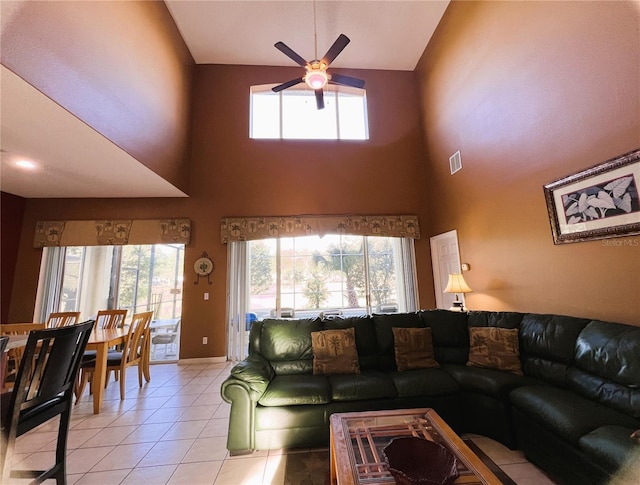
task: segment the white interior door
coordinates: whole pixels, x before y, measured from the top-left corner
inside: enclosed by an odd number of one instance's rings
[[[434,279],[434,285],[437,308],[446,309],[450,308],[455,298],[455,294],[442,292],[446,288],[449,273],[460,273],[460,258],[458,244],[457,231],[453,230],[430,238],[432,264]],[[464,294],[461,294],[462,300],[464,303]]]

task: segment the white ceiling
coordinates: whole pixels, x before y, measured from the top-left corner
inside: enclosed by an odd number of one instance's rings
[[[316,58],[314,46],[314,2],[297,0],[282,1],[164,0],[172,15],[196,62],[200,64],[229,64],[291,66],[296,64],[274,47],[275,42],[282,41],[308,61]],[[413,0],[361,1],[355,0],[319,1],[315,2],[318,58],[322,57],[339,35],[344,32],[352,41],[335,60],[333,67],[396,70],[413,70],[423,52],[450,0]]]
[[[110,141],[3,66],[0,71],[0,89],[1,122],[0,187],[2,191],[28,198],[161,197],[184,197],[185,194],[147,168]],[[282,41],[308,61],[314,59],[314,2],[297,0],[282,1],[164,0],[197,64],[294,65],[294,62],[272,46],[275,42]],[[450,0],[367,0],[316,1],[317,53],[321,58],[341,32],[352,40],[333,63],[333,67],[413,71]],[[40,165],[34,172],[26,172],[15,167],[15,162],[20,159],[32,159]],[[126,180],[117,175],[127,173]]]

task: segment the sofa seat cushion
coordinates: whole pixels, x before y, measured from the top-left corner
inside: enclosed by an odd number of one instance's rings
[[[506,397],[511,390],[526,385],[536,385],[541,383],[532,378],[525,376],[520,376],[513,373],[500,370],[466,366],[467,365],[446,364],[441,366],[447,373],[451,375],[463,390],[470,391],[502,399]]]
[[[440,395],[456,393],[461,389],[456,382],[449,374],[438,368],[429,368],[398,372],[393,372],[389,374],[393,381],[399,397],[428,396]]]
[[[638,422],[631,417],[580,396],[574,392],[554,387],[540,385],[542,386],[525,386],[517,388],[510,392],[509,397],[513,406],[536,422],[555,433],[568,442],[576,446],[582,436],[600,427],[608,425],[618,425],[633,428]]]
[[[258,402],[263,406],[280,406],[314,404],[325,404],[331,401],[331,389],[329,382],[325,376],[314,375],[310,374],[303,374],[299,375],[284,375],[274,377]]]
[[[332,375],[327,377],[331,388],[331,398],[335,401],[349,401],[375,399],[392,398],[397,397],[397,392],[392,380],[388,374],[377,371],[365,371],[360,374],[348,375]]]
[[[596,429],[580,438],[579,443],[579,447],[591,461],[598,463],[605,467],[610,472],[614,472],[620,468],[631,454],[634,449],[640,449],[640,447],[630,439],[630,433],[634,430],[627,427],[619,426],[604,426]]]

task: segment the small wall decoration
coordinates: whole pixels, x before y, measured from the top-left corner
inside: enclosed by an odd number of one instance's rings
[[[194,264],[194,270],[197,276],[197,280],[193,283],[197,285],[199,282],[200,277],[206,277],[209,285],[213,285],[210,279],[210,275],[213,270],[214,266],[213,261],[209,258],[207,253],[203,252],[200,258],[197,259]]]
[[[640,202],[638,190],[640,186],[640,148],[585,170],[545,185],[544,190],[555,245],[559,244],[640,234]]]

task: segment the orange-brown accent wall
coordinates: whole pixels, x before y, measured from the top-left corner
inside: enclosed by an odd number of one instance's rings
[[[2,64],[89,125],[150,169],[178,188],[188,193],[188,152],[190,87],[194,62],[164,2],[154,1],[101,1],[97,2],[44,1],[40,2],[2,2]]]
[[[471,264],[471,271],[464,275],[474,292],[466,296],[471,309],[530,311],[591,317],[640,325],[640,236],[558,245],[553,244],[542,185],[640,147],[640,2],[507,2],[453,1],[417,67],[429,164],[429,188],[424,201],[430,206],[431,221],[426,237],[457,228],[462,260]],[[451,177],[449,173],[448,157],[460,149],[464,169]]]
[[[180,354],[182,358],[226,356],[226,310],[227,247],[220,242],[220,221],[224,216],[315,214],[418,214],[421,225],[428,226],[424,201],[426,189],[425,166],[414,72],[374,71],[339,71],[367,80],[370,141],[301,141],[253,140],[249,139],[249,91],[251,85],[283,81],[299,75],[299,69],[240,66],[207,65],[196,67],[193,100],[191,171],[189,198],[176,199],[76,200],[28,200],[23,228],[19,259],[22,270],[16,278],[10,316],[12,321],[30,319],[33,311],[41,251],[31,247],[36,220],[79,219],[184,217],[192,219],[192,240],[186,249],[183,300],[183,322]],[[428,244],[423,238],[416,243],[421,303],[423,307],[432,307],[434,303]],[[215,263],[211,287],[202,281],[194,286],[193,263],[205,250]],[[210,300],[204,301],[203,292],[210,292]],[[208,345],[202,345],[202,336],[208,336]]]

